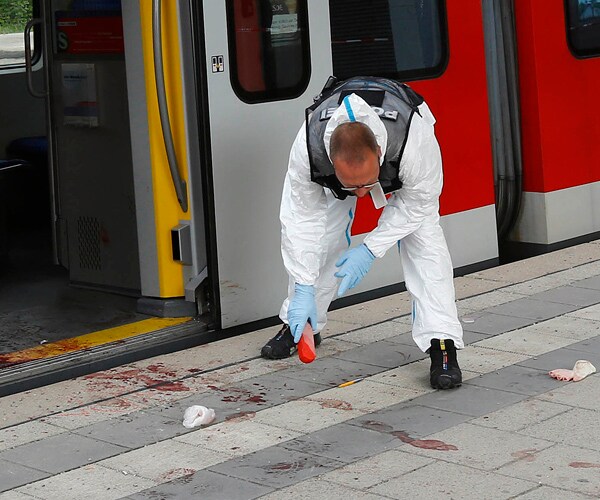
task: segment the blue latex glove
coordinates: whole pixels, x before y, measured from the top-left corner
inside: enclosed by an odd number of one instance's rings
[[[339,298],[348,290],[356,286],[368,272],[370,269],[375,257],[364,243],[357,247],[347,250],[341,258],[336,262],[336,266],[341,269],[335,273],[335,276],[342,279],[338,292]]]
[[[298,343],[300,339],[307,322],[309,322],[314,330],[317,326],[317,313],[314,287],[310,285],[295,284],[295,293],[289,304],[288,308],[287,317],[291,332],[294,338],[295,343]]]

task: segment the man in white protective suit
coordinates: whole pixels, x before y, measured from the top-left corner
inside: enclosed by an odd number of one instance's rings
[[[442,162],[439,146],[434,133],[435,119],[424,100],[407,86],[388,79],[357,77],[326,88],[307,111],[307,117],[292,146],[280,209],[282,229],[282,253],[285,267],[290,277],[288,295],[281,308],[280,317],[284,323],[281,331],[262,348],[261,355],[272,360],[293,355],[306,323],[310,322],[315,334],[315,345],[320,344],[328,308],[336,293],[340,296],[357,285],[369,270],[374,260],[383,256],[390,247],[398,244],[406,286],[412,298],[412,337],[421,350],[431,355],[430,381],[433,388],[448,389],[462,385],[462,377],[455,352],[463,347],[462,328],[457,316],[451,259],[439,220],[439,198],[442,187]],[[357,197],[370,196],[376,208],[384,207],[377,226],[364,239],[363,243],[350,249],[350,231]]]

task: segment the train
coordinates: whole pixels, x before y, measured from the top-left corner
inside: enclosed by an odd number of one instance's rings
[[[31,15],[15,57],[5,58],[0,34],[0,159],[0,347],[0,395],[125,362],[208,342],[275,324],[288,284],[280,253],[279,205],[290,147],[309,107],[330,77],[377,76],[404,82],[423,95],[436,118],[436,133],[442,152],[445,181],[439,210],[457,276],[598,238],[600,226],[600,102],[595,94],[600,75],[600,1],[596,0],[506,0],[30,0]],[[331,304],[337,308],[404,290],[399,256],[391,250],[351,294]],[[350,238],[355,245],[377,224],[379,214],[368,196],[358,201]]]

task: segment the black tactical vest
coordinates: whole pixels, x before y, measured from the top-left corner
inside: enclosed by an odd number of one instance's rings
[[[331,190],[336,198],[344,200],[350,193],[341,189],[342,185],[335,175],[333,166],[327,154],[323,139],[325,130],[329,119],[347,95],[355,93],[371,106],[380,117],[387,131],[387,149],[380,170],[379,181],[385,194],[402,188],[402,183],[398,178],[400,164],[413,114],[418,111],[418,107],[424,99],[406,85],[388,79],[372,77],[356,77],[338,83],[330,78],[320,95],[315,98],[315,103],[306,110],[306,134],[311,173],[311,180]]]

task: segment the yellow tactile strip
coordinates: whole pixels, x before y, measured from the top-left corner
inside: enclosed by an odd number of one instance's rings
[[[44,359],[93,347],[121,340],[184,323],[191,320],[190,316],[181,318],[152,318],[79,336],[58,341],[15,352],[0,355],[0,368],[35,360]]]

